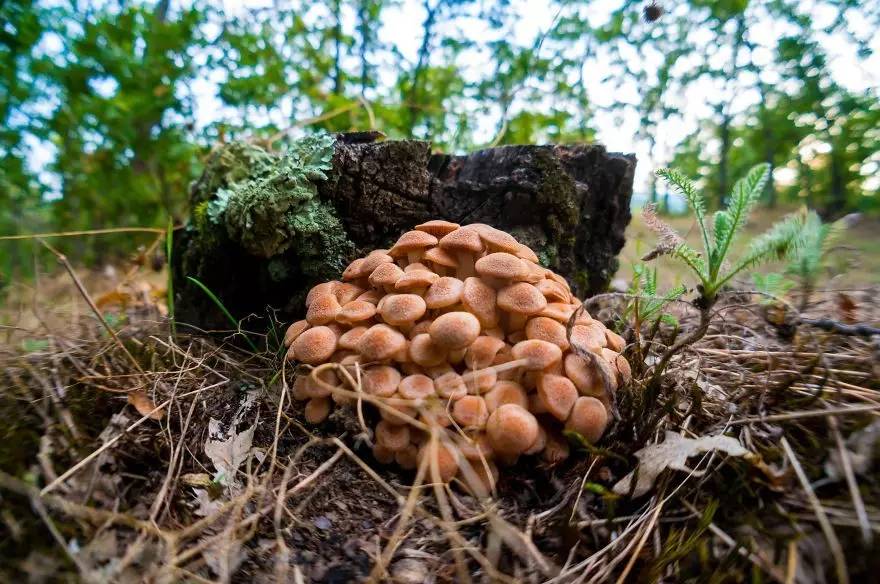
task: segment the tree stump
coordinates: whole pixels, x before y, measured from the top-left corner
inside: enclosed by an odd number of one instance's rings
[[[283,157],[253,145],[233,142],[214,151],[201,178],[194,183],[190,197],[192,212],[187,226],[175,234],[172,263],[176,321],[208,330],[229,329],[229,319],[190,277],[199,281],[214,293],[236,319],[247,319],[245,326],[251,330],[267,329],[272,317],[284,323],[303,316],[305,293],[318,282],[337,278],[350,260],[373,249],[390,247],[400,234],[431,218],[463,223],[485,223],[509,232],[538,253],[542,264],[566,277],[580,298],[604,291],[618,266],[616,257],[624,244],[624,231],[629,222],[635,155],[609,153],[602,145],[502,146],[461,156],[431,153],[429,143],[420,141],[376,141],[371,133],[337,135],[325,179],[313,179],[314,199],[297,207],[249,210],[264,218],[276,216],[285,223],[266,236],[272,245],[254,247],[251,222],[236,229],[210,220],[213,201],[224,200],[230,188],[249,176],[266,176]]]

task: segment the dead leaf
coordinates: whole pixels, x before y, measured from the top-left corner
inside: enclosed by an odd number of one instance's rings
[[[686,465],[687,459],[698,454],[714,450],[720,450],[732,456],[743,456],[749,453],[736,438],[723,435],[705,436],[696,439],[686,438],[674,432],[667,431],[663,442],[645,447],[635,453],[639,461],[637,482],[632,494],[634,498],[642,496],[650,491],[657,477],[667,468],[685,471],[691,471]],[[622,478],[612,490],[619,495],[627,495],[630,491],[635,471]]]
[[[235,485],[235,476],[238,469],[249,457],[252,453],[252,445],[255,428],[254,426],[240,432],[235,431],[234,426],[224,433],[221,429],[221,421],[212,418],[209,422],[209,437],[205,444],[205,453],[211,460],[216,470],[214,480],[226,486]]]
[[[154,401],[148,397],[145,391],[141,390],[135,390],[127,394],[128,402],[133,405],[138,412],[143,416],[147,416],[156,420],[161,420],[165,414],[164,409],[160,409],[156,410],[156,405]]]
[[[851,324],[856,323],[858,319],[858,306],[854,298],[850,295],[843,292],[837,292],[837,306],[841,319],[844,323]]]

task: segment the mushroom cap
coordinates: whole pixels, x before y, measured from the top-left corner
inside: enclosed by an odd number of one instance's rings
[[[341,308],[338,299],[333,295],[323,295],[314,299],[307,309],[306,319],[310,325],[325,325],[334,321]]]
[[[452,252],[464,252],[477,254],[483,251],[483,243],[477,230],[469,226],[465,226],[455,230],[443,236],[439,241],[439,246],[445,250]]]
[[[519,279],[527,274],[528,269],[522,260],[509,253],[501,252],[491,253],[477,260],[475,264],[475,270],[480,276],[485,277],[497,278],[510,280]]]
[[[344,282],[337,285],[334,290],[333,294],[337,299],[341,306],[355,299],[360,295],[365,292],[365,289],[359,286],[349,282]]]
[[[403,398],[414,400],[423,399],[435,394],[435,390],[434,381],[428,376],[421,374],[414,374],[403,378],[398,387],[398,391]]]
[[[307,294],[305,304],[307,308],[315,300],[313,299],[327,295],[332,295],[337,285],[342,283],[338,281],[331,281],[322,283],[321,283],[313,287]]]
[[[429,328],[429,333],[435,345],[447,349],[461,349],[467,347],[478,337],[480,330],[480,323],[474,315],[467,312],[450,312],[439,316],[432,322]]]
[[[461,300],[464,287],[464,283],[457,278],[445,276],[447,277],[441,277],[431,284],[424,297],[427,307],[431,309],[444,308],[459,303]]]
[[[442,237],[458,229],[460,225],[456,223],[449,222],[444,220],[431,220],[415,226],[415,230],[423,231],[436,237]]]
[[[605,327],[597,321],[593,321],[588,324],[574,325],[571,330],[570,341],[574,346],[581,350],[597,352],[606,345]]]
[[[357,297],[356,300],[362,300],[368,302],[372,304],[377,305],[381,299],[382,295],[379,291],[370,289],[364,292]]]
[[[533,315],[542,311],[547,305],[547,300],[535,286],[526,282],[518,282],[513,284],[506,286],[500,290],[497,295],[497,301],[498,307],[508,312],[513,313],[529,315]]]
[[[567,333],[565,325],[551,318],[538,316],[532,318],[526,323],[525,332],[527,339],[535,339],[548,341],[558,346],[564,351],[568,349],[570,344],[567,338]]]
[[[556,345],[546,341],[535,339],[530,339],[517,342],[512,349],[512,354],[515,360],[524,359],[528,361],[523,367],[528,370],[543,370],[561,361],[562,355],[561,349]]]
[[[545,278],[535,283],[535,287],[541,292],[548,302],[557,302],[568,303],[570,300],[570,293],[557,282],[546,278]]]
[[[626,345],[626,343],[623,337],[607,328],[605,332],[606,337],[607,347],[618,353],[622,353]]]
[[[564,368],[566,376],[573,382],[581,395],[592,396],[596,397],[604,394],[604,385],[601,378],[598,373],[590,363],[582,357],[573,353],[569,353],[564,360]]]
[[[538,422],[534,415],[527,410],[516,404],[503,404],[491,413],[486,424],[486,433],[493,451],[503,454],[515,456],[524,452],[534,443],[538,436]]]
[[[458,472],[458,457],[456,451],[452,448],[443,444],[437,443],[436,449],[432,448],[430,443],[426,443],[421,448],[419,452],[419,461],[420,465],[424,457],[433,455],[436,458],[428,463],[428,476],[431,477],[431,481],[438,480],[442,482],[447,482],[452,480]],[[436,465],[436,476],[435,473],[435,463]]]
[[[546,307],[536,315],[539,316],[544,316],[563,323],[567,323],[576,308],[570,304],[560,303],[548,303]]]
[[[310,324],[305,320],[301,320],[295,322],[289,326],[285,334],[284,343],[284,347],[289,347],[299,335],[310,327]]]
[[[547,439],[547,434],[543,427],[539,425],[538,430],[538,435],[536,439],[533,443],[523,454],[527,455],[531,455],[536,454],[542,451],[545,447]]]
[[[547,412],[559,420],[564,422],[568,417],[575,402],[578,398],[578,391],[572,381],[566,377],[552,374],[545,374],[540,377],[537,386],[538,390],[537,394]]]
[[[385,296],[383,300],[378,307],[378,311],[384,321],[389,324],[397,326],[415,322],[424,315],[427,309],[426,303],[421,296],[414,294],[394,294]]]
[[[404,275],[395,283],[395,290],[399,292],[404,290],[404,292],[413,290],[424,289],[430,286],[440,278],[437,274],[429,270],[419,269],[420,270],[405,271]]]
[[[296,338],[290,347],[294,352],[296,359],[303,363],[314,365],[325,362],[330,358],[337,348],[337,337],[333,330],[326,326],[316,326],[305,331]]]
[[[377,425],[375,433],[377,442],[392,451],[397,452],[407,447],[410,443],[410,430],[408,425],[393,425],[384,420],[380,420]]]
[[[438,241],[436,237],[424,231],[418,230],[414,230],[403,233],[388,253],[391,257],[398,257],[406,255],[409,251],[416,251],[437,245]]]
[[[528,397],[524,388],[518,382],[510,381],[500,380],[483,396],[486,402],[487,407],[490,413],[495,411],[500,406],[508,403],[518,405],[523,408],[528,408]]]
[[[374,250],[367,255],[364,259],[364,261],[361,265],[360,273],[361,277],[370,275],[378,266],[384,263],[394,263],[394,258],[383,250]]]
[[[418,449],[414,444],[410,444],[394,453],[394,461],[402,468],[406,470],[411,470],[416,468],[418,463]]]
[[[457,400],[468,394],[467,388],[463,379],[458,373],[453,370],[444,373],[435,378],[435,388],[437,392],[442,398],[452,400]]]
[[[332,404],[330,399],[326,397],[311,398],[307,403],[304,412],[306,421],[312,424],[317,424],[323,422],[329,415],[331,410]]]
[[[539,264],[539,258],[531,248],[521,243],[518,249],[513,253],[518,257],[525,260],[535,264]]]
[[[582,396],[575,401],[565,425],[566,430],[575,431],[591,443],[595,443],[600,439],[605,430],[608,423],[608,413],[602,402],[594,397]]]
[[[314,398],[327,397],[331,395],[331,390],[325,386],[317,383],[312,377],[311,372],[303,374],[300,374],[297,379],[303,378],[304,382],[300,392],[304,396],[308,398]],[[322,372],[318,377],[323,382],[331,386],[339,386],[339,379],[335,372],[331,370]]]
[[[409,331],[409,338],[412,339],[416,336],[420,334],[427,333],[430,325],[433,319],[422,319],[413,326]]]
[[[382,263],[375,268],[369,276],[369,284],[375,287],[390,287],[395,285],[398,280],[404,276],[404,271],[400,267],[393,263]]]
[[[370,327],[360,338],[357,344],[357,350],[366,361],[379,361],[389,359],[406,346],[406,339],[400,332],[384,324],[378,324]]]
[[[456,257],[455,257],[441,247],[434,247],[427,250],[423,256],[422,259],[444,267],[454,268],[458,267],[459,263]]]
[[[381,464],[390,464],[396,460],[395,452],[382,445],[377,442],[373,446],[372,451],[375,459]]]
[[[401,381],[402,377],[400,373],[396,368],[382,365],[370,367],[363,371],[361,379],[362,390],[367,394],[379,397],[389,397],[394,394]]]
[[[619,380],[618,378],[619,385],[628,385],[632,380],[632,371],[628,360],[622,355],[618,354],[614,360],[614,364],[619,374]]]
[[[506,345],[503,340],[489,336],[479,336],[470,344],[465,355],[465,363],[469,369],[482,369],[490,366],[498,352]]]
[[[497,299],[496,291],[491,287],[480,279],[476,277],[468,277],[464,282],[461,301],[465,308],[476,317],[484,328],[494,328],[498,322]]]
[[[463,377],[470,393],[475,393],[480,394],[488,391],[497,383],[497,373],[494,368],[488,368],[467,372]]]
[[[511,235],[503,231],[494,228],[490,226],[486,226],[478,230],[480,237],[483,241],[488,249],[506,252],[516,252],[520,250],[521,244]]]
[[[428,333],[422,333],[413,337],[410,343],[409,350],[410,359],[415,363],[423,367],[434,367],[446,362],[447,351],[435,344]]]
[[[352,261],[345,269],[342,274],[342,280],[345,281],[355,280],[365,275],[363,271],[364,258],[359,258]]]
[[[376,306],[368,302],[360,300],[352,300],[341,307],[341,309],[336,316],[336,321],[342,323],[351,325],[372,319],[376,312]]]
[[[483,397],[475,395],[467,395],[456,401],[453,406],[452,411],[452,417],[463,429],[478,428],[483,428],[489,416],[487,405]]]
[[[368,326],[357,326],[342,334],[338,339],[338,347],[341,349],[352,350],[356,350],[358,341],[363,334],[368,330]]]

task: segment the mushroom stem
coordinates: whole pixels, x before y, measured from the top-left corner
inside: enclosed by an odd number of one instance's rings
[[[513,332],[518,331],[524,329],[525,326],[528,319],[528,315],[520,313],[511,313],[508,315],[507,328],[507,332]]]
[[[407,259],[409,264],[419,262],[423,254],[423,250],[413,250],[408,252],[407,253]]]
[[[463,281],[467,278],[473,276],[475,273],[474,269],[475,259],[473,253],[466,251],[458,251],[456,255],[458,263],[457,274],[458,278]]]

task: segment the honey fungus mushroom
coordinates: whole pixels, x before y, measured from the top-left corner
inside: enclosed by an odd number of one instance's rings
[[[305,318],[290,325],[284,338],[288,359],[302,364],[291,395],[307,403],[304,416],[308,423],[321,423],[335,407],[356,402],[352,395],[361,395],[360,415],[350,407],[353,422],[367,424],[376,460],[411,470],[429,458],[434,480],[457,480],[470,489],[476,476],[474,469],[490,470],[486,484],[493,484],[500,466],[511,464],[521,457],[537,456],[547,464],[557,464],[571,455],[564,432],[576,432],[591,443],[601,439],[613,417],[614,393],[632,378],[629,364],[623,355],[625,340],[586,313],[564,278],[539,265],[536,253],[507,233],[483,224],[461,225],[437,219],[423,223],[401,235],[389,250],[378,249],[352,261],[338,280],[319,284],[307,294]]]

